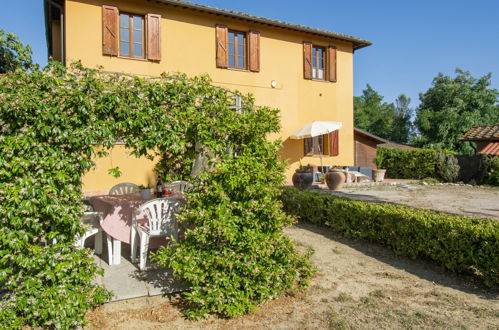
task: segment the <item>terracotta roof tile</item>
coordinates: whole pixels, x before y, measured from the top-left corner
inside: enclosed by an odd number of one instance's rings
[[[485,148],[480,151],[480,153],[484,154],[493,155],[499,156],[499,142],[490,142]]]
[[[492,125],[487,125],[477,126],[470,129],[460,140],[467,141],[485,140],[494,141],[499,140],[499,124]]]

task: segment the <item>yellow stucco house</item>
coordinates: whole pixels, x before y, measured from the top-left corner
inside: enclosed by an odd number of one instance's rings
[[[192,76],[206,73],[211,76],[213,83],[228,89],[253,94],[257,104],[281,109],[281,137],[283,141],[282,158],[289,161],[288,179],[300,164],[354,165],[353,96],[353,57],[355,50],[368,46],[372,42],[355,37],[193,3],[173,0],[45,0],[47,39],[50,56],[67,64],[80,59],[85,66],[93,68],[102,67],[102,71],[126,73],[144,76],[158,76],[164,72],[182,72]],[[117,182],[132,182],[139,184],[154,184],[153,162],[129,156],[124,147],[117,144],[109,157],[97,161],[97,168],[84,177],[84,191],[89,192],[105,192]],[[290,139],[294,132],[313,121],[332,121],[341,123],[341,128],[333,133],[310,139]],[[120,166],[123,176],[117,179],[109,175],[107,169]]]

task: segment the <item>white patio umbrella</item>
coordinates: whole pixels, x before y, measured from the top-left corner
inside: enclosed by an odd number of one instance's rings
[[[342,124],[341,122],[325,121],[315,121],[306,125],[290,136],[290,139],[300,139],[311,138],[322,135],[328,134],[332,132],[341,128]],[[321,173],[323,168],[322,159],[322,152],[320,157],[321,169]]]
[[[330,133],[341,128],[342,124],[341,122],[325,121],[315,121],[306,125],[289,137],[292,139],[302,139],[314,137],[321,135],[329,134]]]

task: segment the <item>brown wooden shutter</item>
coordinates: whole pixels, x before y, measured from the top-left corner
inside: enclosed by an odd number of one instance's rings
[[[312,43],[310,42],[305,42],[303,43],[304,61],[304,78],[307,79],[312,79]]]
[[[334,46],[329,46],[328,48],[327,61],[327,70],[328,80],[332,82],[336,82],[337,80],[337,54],[336,47]]]
[[[118,23],[118,19],[119,13],[118,8],[110,6],[103,5],[102,8],[103,35],[102,44],[103,55],[118,56],[118,30],[119,28]]]
[[[147,56],[148,60],[155,61],[161,61],[161,15],[157,14],[147,14]]]
[[[250,71],[257,72],[261,71],[260,70],[260,32],[256,31],[249,31],[249,67]]]
[[[216,51],[216,64],[218,68],[228,68],[228,30],[227,26],[223,25],[216,25],[216,44],[217,42]]]
[[[330,149],[330,156],[338,156],[339,154],[339,130],[335,130],[329,134],[330,136],[330,141],[329,145]]]

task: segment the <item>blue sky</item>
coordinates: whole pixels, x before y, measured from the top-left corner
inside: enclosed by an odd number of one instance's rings
[[[499,21],[497,17],[499,10],[499,0],[420,0],[416,1],[372,0],[343,1],[329,0],[301,1],[273,0],[231,1],[227,0],[194,0],[193,2],[224,8],[352,35],[373,41],[373,45],[355,52],[354,64],[354,94],[359,95],[368,83],[385,97],[385,101],[392,102],[399,94],[403,93],[411,97],[413,106],[418,104],[418,94],[427,90],[431,85],[432,80],[438,73],[453,74],[456,67],[468,70],[476,77],[492,72],[492,83],[494,88],[499,88]],[[46,64],[46,50],[42,0],[27,0],[7,1],[3,0],[0,14],[0,29],[18,34],[23,42],[30,44],[33,48],[35,61],[41,64]]]

